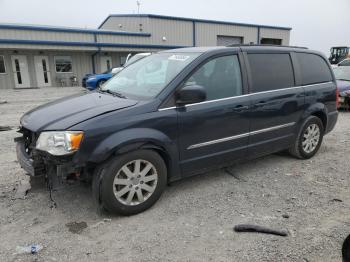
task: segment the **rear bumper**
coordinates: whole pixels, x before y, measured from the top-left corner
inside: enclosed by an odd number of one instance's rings
[[[331,132],[334,128],[336,124],[338,117],[338,111],[333,111],[335,112],[328,113],[327,124],[326,131],[325,129],[325,134]]]

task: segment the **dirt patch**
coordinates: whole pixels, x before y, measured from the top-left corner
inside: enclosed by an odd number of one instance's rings
[[[87,223],[83,221],[81,222],[70,222],[66,224],[66,226],[69,230],[69,231],[73,233],[78,234],[82,233],[85,228],[87,228]]]

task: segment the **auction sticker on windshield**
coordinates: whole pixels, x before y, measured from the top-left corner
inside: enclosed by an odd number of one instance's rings
[[[173,55],[169,57],[168,60],[183,61],[185,61],[190,58],[190,56],[182,55]]]

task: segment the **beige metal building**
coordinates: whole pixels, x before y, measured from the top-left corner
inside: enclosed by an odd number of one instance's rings
[[[192,46],[210,46],[234,44],[255,44],[259,43],[266,44],[289,45],[290,34],[291,28],[197,19],[144,14],[146,15],[109,15],[97,29],[88,29],[10,24],[0,24],[0,89],[9,88],[22,88],[70,85],[80,84],[84,74],[103,72],[113,67],[117,67],[123,64],[128,54],[138,52],[155,51]]]

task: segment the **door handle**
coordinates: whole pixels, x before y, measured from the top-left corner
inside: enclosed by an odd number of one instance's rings
[[[249,106],[239,105],[235,106],[237,107],[232,108],[232,111],[237,112],[241,112],[249,109]]]

